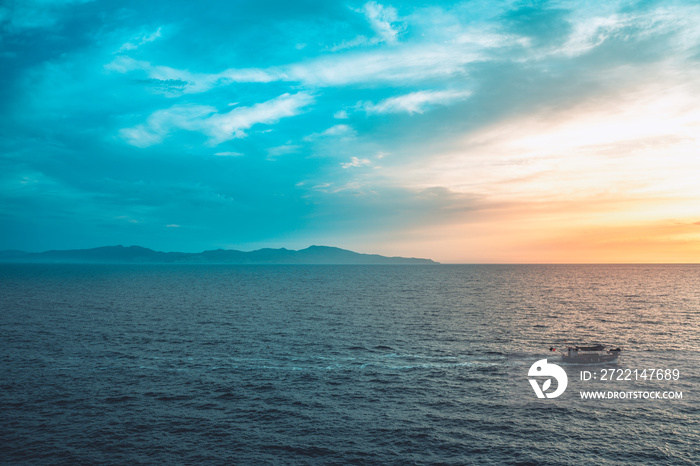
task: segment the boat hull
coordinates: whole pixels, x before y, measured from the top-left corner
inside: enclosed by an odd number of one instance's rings
[[[590,364],[605,363],[616,362],[619,356],[619,353],[615,353],[601,354],[589,353],[591,354],[578,354],[570,356],[563,354],[562,357],[562,362],[574,364]]]

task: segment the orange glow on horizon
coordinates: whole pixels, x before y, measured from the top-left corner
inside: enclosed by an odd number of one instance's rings
[[[453,217],[416,231],[396,233],[403,238],[399,243],[394,239],[380,242],[390,253],[420,255],[443,262],[464,263],[700,263],[700,182],[700,93],[693,82],[675,86],[660,80],[602,99],[580,103],[574,107],[529,114],[498,122],[465,136],[460,143],[434,156],[431,161],[398,168],[392,175],[393,182],[420,191],[439,186],[455,197],[455,211],[463,210],[460,220]]]

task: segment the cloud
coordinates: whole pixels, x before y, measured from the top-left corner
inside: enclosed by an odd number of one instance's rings
[[[206,131],[209,126],[207,120],[216,114],[216,109],[210,106],[194,105],[188,105],[186,106],[176,106],[163,110],[159,110],[150,115],[145,124],[141,124],[131,128],[125,128],[120,131],[120,135],[130,144],[139,147],[148,147],[162,142],[169,134],[173,129],[183,129],[191,131]]]
[[[373,1],[366,3],[363,7],[354,11],[363,14],[374,32],[376,36],[369,38],[364,35],[360,35],[348,41],[344,41],[339,44],[329,48],[328,50],[334,52],[360,46],[371,46],[384,43],[391,44],[397,43],[399,33],[405,27],[402,25],[393,25],[398,19],[396,10],[390,6],[384,6]]]
[[[339,124],[331,127],[321,132],[309,135],[304,138],[305,141],[312,141],[325,138],[347,138],[356,136],[356,131],[350,126],[346,124]]]
[[[129,41],[125,43],[120,47],[119,52],[123,52],[138,49],[142,45],[156,40],[161,37],[161,33],[162,27],[159,27],[156,31],[149,33],[142,33],[135,36]]]
[[[465,65],[484,58],[480,52],[469,47],[458,47],[442,44],[416,44],[392,50],[376,50],[360,53],[350,53],[340,56],[321,57],[309,62],[294,64],[285,68],[286,79],[316,86],[338,86],[364,83],[373,85],[389,83],[395,84],[461,75],[465,73]]]
[[[309,61],[262,69],[258,68],[230,69],[216,73],[197,73],[165,66],[157,66],[145,61],[137,60],[125,55],[120,56],[104,66],[106,70],[121,73],[139,71],[143,72],[151,79],[164,82],[177,82],[182,84],[181,89],[168,95],[173,96],[206,92],[217,87],[226,86],[235,83],[299,82],[309,86],[339,86],[362,83],[374,84],[381,83],[402,83],[461,75],[465,73],[465,65],[485,59],[480,46],[457,44],[415,44],[395,50],[374,50],[369,52],[324,56]]]
[[[335,50],[365,44],[393,44],[393,47],[380,47],[369,50],[320,55],[306,59],[276,64],[272,66],[231,68],[215,73],[194,72],[189,70],[155,64],[126,55],[120,55],[104,66],[106,70],[122,73],[141,72],[151,79],[163,81],[175,81],[186,83],[179,92],[173,92],[172,96],[205,92],[218,87],[241,83],[297,82],[307,86],[341,86],[355,84],[393,84],[453,77],[466,74],[466,66],[473,63],[492,60],[494,51],[511,48],[518,40],[511,35],[493,33],[486,28],[459,28],[449,40],[444,40],[440,37],[428,37],[403,43],[398,43],[398,29],[391,26],[391,20],[396,15],[394,9],[369,2],[362,9],[378,35],[373,40],[360,36]],[[430,30],[432,36],[440,31]],[[499,61],[508,57],[498,56]]]
[[[126,55],[120,55],[103,67],[107,70],[122,73],[127,73],[135,71],[144,72],[147,77],[158,83],[179,83],[178,90],[163,93],[171,97],[179,96],[183,94],[194,94],[206,92],[214,88],[229,85],[236,82],[249,83],[253,82],[264,83],[283,79],[283,75],[274,70],[267,71],[260,69],[228,69],[218,73],[197,73],[165,66],[154,65],[147,61],[137,60]]]
[[[301,113],[302,109],[314,101],[313,97],[308,92],[301,92],[291,95],[287,93],[272,100],[249,107],[238,107],[225,114],[215,114],[207,119],[208,133],[212,138],[212,142],[216,144],[234,138],[245,137],[245,130],[256,124],[274,124],[282,118],[295,116]]]
[[[439,23],[431,28],[427,20],[414,13],[414,21],[426,21],[423,37],[398,43],[398,26],[392,26],[397,15],[394,9],[370,1],[360,10],[371,24],[377,35],[373,40],[361,36],[351,41],[353,46],[375,41],[394,46],[332,54],[324,54],[296,61],[277,63],[273,66],[229,68],[215,73],[197,72],[136,59],[122,54],[104,66],[108,70],[121,73],[141,72],[155,83],[156,90],[170,97],[200,93],[236,83],[296,82],[306,86],[330,87],[363,84],[372,86],[405,84],[467,77],[472,80],[472,68],[501,67],[506,63],[534,63],[544,68],[566,72],[566,67],[550,68],[549,60],[569,60],[592,53],[595,49],[616,41],[623,47],[632,47],[638,41],[660,36],[670,45],[695,52],[699,34],[689,23],[699,16],[697,8],[680,7],[676,10],[653,9],[647,12],[626,12],[594,11],[581,14],[564,10],[541,10],[522,8],[507,15],[509,27],[484,24],[458,24],[447,27]],[[608,51],[608,60],[637,59],[635,51],[622,49]],[[549,22],[554,22],[556,27],[548,28]],[[441,16],[450,16],[444,11]]]
[[[442,151],[433,145],[431,158],[412,157],[410,148],[396,147],[402,154],[402,164],[387,172],[386,176],[396,176],[405,185],[417,187],[444,186],[458,192],[467,190],[500,200],[528,200],[540,206],[551,199],[568,200],[573,204],[597,206],[601,218],[613,211],[616,222],[623,220],[622,210],[627,217],[688,218],[694,209],[687,200],[700,196],[700,191],[694,177],[700,167],[700,163],[695,156],[700,141],[697,130],[700,125],[700,114],[697,110],[697,85],[693,83],[668,89],[666,83],[659,83],[633,86],[623,84],[629,89],[557,109],[530,108],[530,114],[515,114],[510,118],[462,135],[461,142]],[[613,206],[612,202],[627,197],[645,208],[635,211],[632,204]]]
[[[523,35],[527,45],[533,47],[547,45],[539,50],[531,50],[525,60],[542,60],[548,58],[572,58],[584,55],[599,47],[604,47],[616,44],[624,44],[628,58],[637,59],[643,57],[643,52],[630,50],[638,44],[652,51],[663,43],[663,53],[695,50],[700,34],[697,28],[688,27],[700,18],[700,12],[697,6],[677,5],[675,9],[657,8],[646,10],[626,9],[622,11],[613,11],[569,12],[568,16],[563,10],[544,10],[537,15],[543,18],[550,15],[555,19],[549,28],[543,26],[537,27],[528,20],[527,24],[530,32]],[[623,51],[614,51],[610,58],[620,59]]]
[[[257,124],[273,124],[283,118],[298,115],[304,107],[312,103],[314,98],[308,93],[301,92],[292,95],[284,94],[274,99],[248,107],[238,107],[226,113],[219,114],[213,106],[193,105],[174,106],[168,109],[158,110],[148,117],[146,123],[120,130],[120,134],[129,144],[139,147],[147,147],[160,143],[174,130],[178,129],[203,133],[209,137],[209,144],[214,145],[236,138],[242,138],[246,136],[245,130]]]
[[[373,30],[374,30],[381,42],[386,42],[391,44],[396,43],[399,31],[392,26],[393,22],[397,21],[397,11],[392,7],[386,7],[372,1],[365,4],[362,9]]]
[[[386,99],[376,104],[369,102],[360,105],[368,114],[401,113],[405,112],[410,114],[417,113],[422,113],[430,107],[434,105],[447,105],[465,99],[472,93],[468,91],[418,91],[412,93]]]
[[[351,126],[344,124],[340,124],[331,127],[324,131],[321,135],[326,136],[344,136],[353,135],[356,133]]]
[[[506,20],[502,28],[486,22],[463,23],[450,12],[437,9],[440,13],[425,14],[419,9],[410,18],[423,27],[424,37],[411,37],[412,41],[399,43],[396,9],[368,1],[358,12],[364,14],[377,36],[372,40],[395,46],[337,54],[326,54],[303,60],[277,63],[273,66],[230,68],[214,73],[197,72],[135,59],[122,54],[104,67],[108,70],[123,73],[140,72],[153,81],[153,90],[169,97],[200,93],[236,83],[298,82],[303,85],[326,87],[365,84],[376,86],[388,83],[392,85],[466,77],[474,66],[482,69],[490,63],[497,67],[509,62],[539,62],[544,69],[550,66],[542,60],[569,59],[586,54],[614,39],[632,44],[636,40],[661,34],[675,35],[694,51],[699,36],[689,24],[698,14],[697,9],[680,6],[675,10],[656,9],[645,12],[619,12],[599,8],[584,12],[572,12],[561,9],[520,8],[502,15]],[[621,56],[624,50],[609,52],[611,60]]]
[[[347,169],[353,167],[359,167],[369,165],[372,163],[369,159],[361,159],[355,156],[351,157],[351,162],[345,163],[341,163],[341,165],[343,169]]]

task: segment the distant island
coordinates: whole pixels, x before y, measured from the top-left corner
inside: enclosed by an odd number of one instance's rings
[[[16,250],[0,251],[0,261],[18,263],[156,263],[209,264],[327,264],[331,265],[356,264],[439,264],[429,259],[394,257],[389,257],[373,254],[363,254],[335,247],[321,246],[312,246],[302,250],[274,249],[268,248],[247,252],[235,250],[225,250],[221,249],[205,251],[200,253],[162,252],[138,246],[125,247],[120,245],[76,250],[54,250],[37,253],[30,253]]]

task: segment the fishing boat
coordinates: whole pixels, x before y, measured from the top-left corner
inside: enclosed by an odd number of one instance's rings
[[[619,357],[621,350],[620,348],[611,349],[603,345],[595,345],[591,346],[568,346],[566,352],[562,352],[562,362],[574,364],[586,364],[607,363],[616,362]],[[556,348],[550,348],[550,351],[556,351]]]

